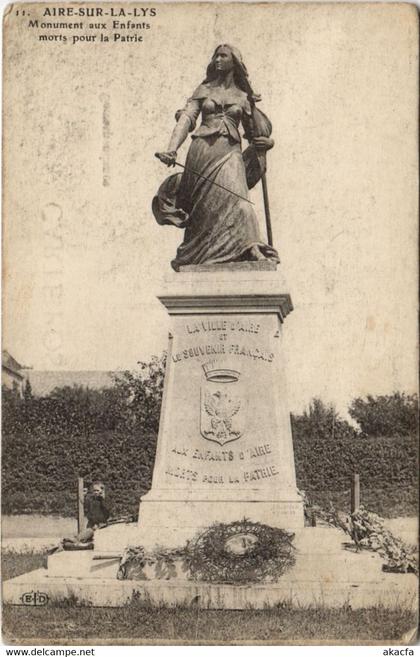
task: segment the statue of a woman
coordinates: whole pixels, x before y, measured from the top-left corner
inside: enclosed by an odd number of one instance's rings
[[[154,215],[159,224],[171,224],[185,229],[184,240],[171,264],[177,272],[182,265],[207,264],[268,259],[279,262],[276,250],[261,239],[257,218],[252,205],[247,200],[249,190],[263,173],[259,165],[266,151],[275,144],[270,137],[271,125],[267,118],[255,108],[255,102],[260,99],[253,93],[245,66],[237,49],[227,45],[219,45],[216,50],[208,67],[206,77],[193,94],[184,108],[176,113],[177,123],[170,140],[168,150],[155,155],[168,166],[175,166],[177,151],[189,133],[195,130],[197,118],[202,114],[202,123],[193,135],[183,172],[168,177],[160,187],[152,205]],[[242,154],[239,127],[241,122],[246,138],[252,145]]]

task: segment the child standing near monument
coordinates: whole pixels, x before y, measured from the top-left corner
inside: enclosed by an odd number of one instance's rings
[[[95,481],[92,486],[92,491],[86,495],[84,504],[85,510],[85,514],[87,518],[87,528],[95,529],[106,524],[109,517],[110,513],[105,503],[105,487],[101,481]]]
[[[93,541],[95,530],[106,525],[109,517],[110,513],[105,503],[105,485],[100,481],[95,481],[92,486],[91,490],[85,493],[84,504],[84,509],[87,520],[87,525],[86,529],[82,529],[77,535],[71,538],[64,538],[60,546],[65,550],[86,549],[91,549],[93,546]]]

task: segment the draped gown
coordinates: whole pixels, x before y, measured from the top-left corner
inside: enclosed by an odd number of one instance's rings
[[[247,137],[251,140],[252,112],[246,93],[237,88],[226,90],[222,100],[219,88],[211,83],[206,83],[199,86],[184,108],[176,113],[176,120],[184,113],[190,120],[190,131],[194,131],[197,119],[201,112],[202,122],[199,128],[193,133],[183,172],[169,176],[160,187],[152,205],[154,215],[158,223],[174,225],[185,229],[184,240],[178,248],[176,257],[171,264],[177,272],[182,265],[199,264],[214,264],[254,259],[250,256],[250,249],[256,245],[265,257],[278,261],[277,251],[261,239],[257,218],[252,204],[196,175],[193,171],[202,175],[243,197],[248,198],[248,186],[243,155],[241,149],[241,139],[238,128],[241,122]]]

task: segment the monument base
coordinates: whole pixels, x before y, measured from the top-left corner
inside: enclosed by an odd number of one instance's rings
[[[159,298],[172,318],[155,464],[151,490],[140,500],[138,542],[146,548],[158,544],[164,547],[181,546],[215,523],[228,523],[245,519],[287,530],[304,528],[303,503],[297,491],[282,339],[282,325],[293,308],[287,286],[275,263],[267,261],[214,266],[186,267],[167,281]],[[102,536],[100,550],[107,549]]]
[[[170,548],[181,547],[216,523],[228,523],[246,519],[282,529],[294,531],[303,528],[303,500],[296,494],[278,492],[276,500],[274,491],[265,500],[262,494],[257,494],[251,499],[238,499],[228,495],[214,499],[207,491],[202,496],[186,491],[180,499],[175,499],[171,493],[152,491],[141,498],[139,522],[137,526],[131,525],[128,533],[121,530],[121,525],[111,526],[95,533],[95,551],[108,552],[122,551],[128,545],[140,545],[149,550],[158,546]]]
[[[214,498],[206,492],[202,499],[198,496],[185,493],[181,499],[173,499],[170,495],[154,491],[141,498],[141,514],[139,520],[139,534],[148,545],[161,542],[164,535],[165,541],[170,541],[171,546],[182,545],[215,523],[228,523],[245,519],[284,529],[300,529],[303,525],[303,506],[301,497],[291,495],[287,491],[277,496],[273,495],[274,491],[266,500],[262,494],[257,494],[251,499],[246,499],[250,492],[244,493],[244,499],[238,499],[237,495],[218,497]]]
[[[106,559],[95,550],[83,552],[68,552],[53,554],[48,560],[48,568],[27,573],[3,582],[2,591],[4,604],[53,606],[70,597],[81,605],[121,607],[131,604],[182,606],[194,606],[204,609],[266,609],[277,605],[335,607],[350,606],[354,609],[380,605],[385,607],[410,610],[417,608],[418,592],[418,581],[415,574],[397,574],[382,572],[383,559],[376,553],[367,551],[357,552],[347,549],[343,541],[344,535],[340,530],[323,527],[308,527],[295,534],[296,564],[283,574],[277,583],[256,583],[245,585],[216,584],[190,581],[185,576],[172,579],[152,579],[148,581],[118,580],[116,574],[119,559],[113,556]],[[136,526],[114,525],[125,538],[126,545],[131,543]],[[95,539],[103,530],[96,532]]]

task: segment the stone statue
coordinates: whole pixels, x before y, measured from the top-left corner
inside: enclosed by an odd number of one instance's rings
[[[177,272],[182,265],[213,264],[242,261],[269,260],[279,262],[277,251],[262,239],[253,205],[248,198],[248,191],[265,175],[265,152],[275,145],[271,137],[271,124],[266,116],[254,106],[261,98],[255,95],[249,82],[247,70],[237,49],[225,44],[217,47],[207,68],[206,77],[194,92],[184,108],[175,114],[176,122],[167,151],[155,154],[167,166],[175,166],[178,149],[190,133],[195,130],[182,173],[177,173],[167,178],[160,187],[152,205],[154,215],[159,224],[170,224],[185,229],[184,240],[171,264]],[[241,123],[250,146],[242,153],[239,127]],[[200,113],[202,118],[200,128],[194,130]]]

